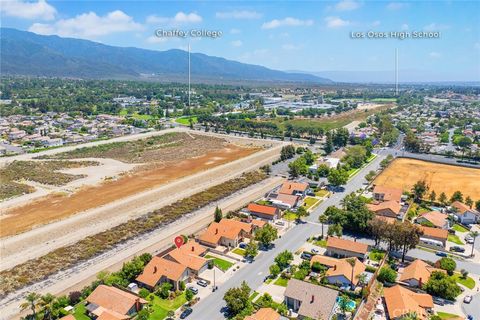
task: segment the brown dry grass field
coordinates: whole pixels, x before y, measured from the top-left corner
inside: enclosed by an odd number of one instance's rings
[[[474,200],[480,200],[480,169],[469,168],[451,165],[441,164],[412,159],[403,158],[394,160],[375,180],[373,184],[401,188],[405,191],[409,191],[416,182],[420,180],[425,180],[429,187],[429,192],[434,190],[438,196],[442,191],[450,198],[454,192],[459,190],[463,193],[464,197],[469,196]]]
[[[0,237],[11,236],[29,230],[33,227],[61,219],[80,212],[90,209],[154,188],[171,181],[184,177],[242,158],[259,151],[259,148],[247,148],[230,143],[223,139],[202,135],[190,135],[181,133],[176,135],[176,142],[156,149],[155,154],[150,148],[147,158],[145,152],[139,157],[137,152],[136,159],[143,158],[147,164],[139,167],[132,172],[127,173],[118,179],[104,182],[98,185],[85,187],[70,195],[60,194],[52,194],[22,206],[9,209],[0,216]],[[113,157],[117,154],[125,161],[130,160],[119,150]],[[70,158],[81,158],[78,154]],[[90,151],[87,156],[92,157]],[[60,157],[65,159],[71,157]]]

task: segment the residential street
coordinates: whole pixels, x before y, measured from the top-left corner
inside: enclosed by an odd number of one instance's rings
[[[274,248],[266,252],[261,252],[251,264],[242,268],[231,278],[222,285],[218,287],[217,291],[206,298],[193,307],[193,318],[199,318],[213,320],[220,319],[224,319],[221,310],[225,305],[223,298],[224,294],[229,288],[239,286],[242,281],[246,281],[253,290],[257,289],[263,282],[264,277],[269,274],[269,267],[273,262],[276,255],[285,250],[294,251],[298,249],[310,236],[321,234],[321,225],[316,223],[320,214],[323,214],[326,208],[332,205],[339,205],[341,199],[347,194],[357,190],[365,186],[365,176],[369,171],[379,168],[379,163],[385,156],[379,156],[373,161],[361,170],[348,182],[343,192],[337,192],[327,199],[313,212],[306,219],[309,223],[299,224],[294,227],[283,237],[277,240]]]

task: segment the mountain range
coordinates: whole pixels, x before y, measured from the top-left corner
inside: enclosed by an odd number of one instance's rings
[[[104,79],[147,79],[159,81],[174,81],[185,82],[188,78],[188,52],[176,49],[164,51],[149,50],[131,47],[117,47],[86,40],[40,35],[33,33],[10,28],[0,28],[1,59],[0,65],[3,75],[14,75]],[[259,81],[260,82],[298,82],[322,84],[334,83],[329,79],[306,73],[288,72],[273,70],[262,66],[247,64],[199,53],[191,53],[191,77],[193,82],[205,81],[214,83]]]

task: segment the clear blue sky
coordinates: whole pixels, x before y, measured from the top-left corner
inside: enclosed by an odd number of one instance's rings
[[[348,0],[332,2],[328,1],[154,1],[46,1],[2,0],[2,27],[11,27],[43,34],[57,34],[61,36],[89,39],[107,44],[121,46],[132,46],[157,50],[176,48],[186,49],[189,40],[193,51],[282,70],[323,71],[327,70],[356,71],[369,70],[373,71],[392,70],[395,47],[399,49],[400,69],[420,73],[431,80],[480,80],[480,1],[360,1]],[[402,31],[439,31],[441,37],[437,39],[352,39],[349,34],[353,31],[364,32],[372,31],[385,32]],[[160,38],[154,36],[154,31],[159,28],[167,30],[177,29],[181,30],[202,29],[223,31],[222,37],[216,39],[202,38],[198,39]]]

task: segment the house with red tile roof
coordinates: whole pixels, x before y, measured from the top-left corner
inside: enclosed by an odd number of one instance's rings
[[[455,215],[458,219],[459,222],[463,224],[472,224],[478,222],[480,219],[480,212],[474,209],[459,201],[455,201],[450,206]]]
[[[147,301],[133,294],[114,287],[103,285],[99,285],[86,299],[87,303],[86,308],[88,313],[93,317],[100,319],[129,319],[135,315],[142,309],[144,305],[148,303]]]
[[[267,220],[275,220],[279,218],[280,218],[280,210],[277,208],[272,206],[262,205],[254,203],[250,203],[247,207],[247,211],[253,216],[259,217],[259,218]]]
[[[377,201],[392,201],[390,200],[396,201],[400,203],[403,192],[401,189],[387,187],[385,186],[380,186],[376,185],[373,190],[373,198]]]
[[[445,214],[438,211],[429,211],[431,212],[426,212],[421,214],[420,216],[416,218],[416,222],[423,225],[442,229],[448,229],[449,227],[449,223],[448,216]]]
[[[165,282],[170,282],[173,286],[174,290],[177,290],[181,281],[185,281],[189,276],[189,271],[188,267],[180,263],[162,257],[154,256],[150,262],[145,267],[143,271],[136,279],[139,284],[139,286],[147,288],[151,290],[157,286]]]
[[[419,259],[417,259],[404,268],[400,275],[399,280],[401,282],[407,284],[412,287],[420,287],[424,284],[429,280],[431,275],[433,271],[445,272],[444,270],[436,268]]]
[[[431,295],[427,294],[417,293],[401,286],[400,284],[389,288],[384,288],[384,298],[388,319],[398,320],[403,318],[406,314],[415,313],[419,319],[424,320],[428,319],[433,307],[433,300]]]
[[[300,197],[296,195],[283,194],[279,193],[280,194],[272,194],[268,197],[273,206],[277,207],[282,210],[296,208],[299,204]]]
[[[355,263],[353,267],[353,280],[352,277],[352,265],[346,260],[350,258],[338,259],[331,257],[320,255],[314,255],[311,260],[311,266],[315,263],[319,263],[324,266],[328,268],[325,274],[325,278],[330,284],[337,285],[341,287],[347,286],[351,287],[353,285],[354,287],[358,284],[359,280],[359,276],[365,272],[366,268],[365,264],[364,264],[355,257]]]
[[[427,245],[436,246],[436,245],[438,241],[438,246],[440,246],[445,247],[448,239],[448,230],[442,229],[423,226],[419,226],[420,230],[424,233],[420,236],[420,242],[423,244]]]
[[[375,213],[376,215],[394,218],[399,218],[402,206],[399,202],[392,200],[388,200],[390,201],[387,201],[376,203],[367,204],[367,208],[371,211]]]
[[[363,261],[367,253],[368,249],[368,245],[363,243],[358,242],[340,238],[329,236],[327,240],[327,246],[325,255],[332,256],[338,258],[356,257]]]
[[[302,197],[302,198],[306,196],[307,190],[309,189],[309,185],[306,183],[301,182],[285,181],[280,188],[278,193],[280,194],[295,195]]]
[[[239,221],[231,219],[223,219],[219,222],[214,222],[210,224],[206,231],[201,234],[198,239],[200,244],[210,247],[224,246],[226,247],[233,248],[235,247],[246,238],[249,238],[253,236],[253,231],[254,227],[252,224]]]
[[[281,316],[279,316],[281,315],[271,308],[260,308],[257,312],[251,315],[246,317],[245,320],[280,320]]]

